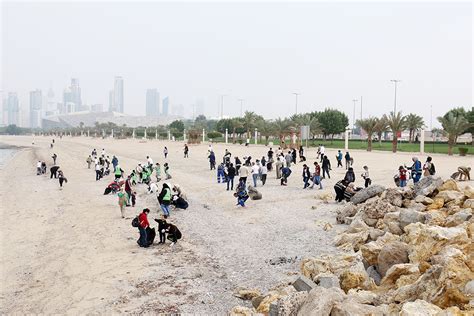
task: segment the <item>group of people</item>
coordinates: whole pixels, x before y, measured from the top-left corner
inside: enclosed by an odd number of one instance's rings
[[[58,155],[54,152],[51,157],[53,161],[53,165],[50,168],[50,179],[54,179],[52,178],[58,179],[60,189],[62,189],[63,185],[63,184],[67,183],[67,179],[64,174],[63,170],[60,167],[60,166],[56,164]],[[43,161],[39,160],[36,164],[36,174],[38,175],[42,175],[46,174],[47,170],[47,165],[45,161]],[[52,144],[53,142],[54,144],[54,138],[53,140]]]

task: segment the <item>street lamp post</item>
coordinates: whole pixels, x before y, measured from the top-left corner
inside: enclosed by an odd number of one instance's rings
[[[293,93],[295,96],[295,114],[298,114],[298,95],[300,95],[300,93]]]
[[[355,119],[356,107],[356,103],[358,100],[356,99],[351,100],[353,101],[353,135],[355,131]]]
[[[224,101],[224,97],[228,95],[221,95],[221,119],[223,119]]]
[[[394,115],[396,114],[397,100],[397,86],[399,82],[400,82],[402,81],[397,79],[393,79],[390,81],[394,83]]]
[[[240,100],[240,117],[242,117],[243,113],[243,103],[244,99],[238,99],[239,102]]]

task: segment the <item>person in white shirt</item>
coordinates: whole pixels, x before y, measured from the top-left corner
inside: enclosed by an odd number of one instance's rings
[[[259,175],[260,169],[260,168],[257,164],[253,163],[251,168],[253,181],[254,187],[257,187],[257,180]]]
[[[325,155],[325,149],[324,145],[321,145],[320,149],[319,152],[320,150],[321,164]]]
[[[37,175],[41,175],[42,164],[41,161],[38,161],[37,164]]]
[[[149,156],[147,156],[147,160],[148,166],[152,168],[153,166],[153,161],[151,157]]]
[[[245,186],[246,182],[249,172],[248,166],[244,165],[239,169],[239,173],[240,179],[239,177],[239,182],[243,182]]]
[[[260,172],[261,176],[262,186],[265,185],[268,171],[267,167],[264,165],[263,164],[260,168]]]

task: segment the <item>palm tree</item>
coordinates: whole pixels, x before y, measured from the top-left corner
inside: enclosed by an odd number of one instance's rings
[[[257,117],[256,113],[250,111],[246,111],[244,114],[243,120],[244,120],[243,124],[245,129],[246,129],[247,134],[247,138],[250,138],[251,131],[254,127],[255,129],[255,125],[257,118]]]
[[[401,111],[395,114],[394,112],[390,112],[387,123],[389,128],[393,135],[392,142],[392,153],[396,153],[397,150],[398,134],[404,130],[406,126],[406,121],[404,116],[403,116]]]
[[[283,145],[285,145],[285,137],[291,133],[292,126],[292,122],[288,119],[283,119],[279,118],[274,121],[274,123],[275,133],[279,139],[280,140],[280,144],[283,148],[287,148]]]
[[[241,119],[239,118],[233,118],[232,121],[232,141],[235,145],[236,130],[239,129],[243,128],[243,123]]]
[[[438,121],[442,124],[443,129],[448,136],[448,155],[453,155],[453,146],[456,144],[458,136],[462,134],[474,124],[470,124],[464,116],[460,115],[455,116],[452,112],[442,117],[438,117]]]
[[[388,119],[386,115],[383,115],[382,117],[377,120],[377,123],[374,128],[374,131],[377,135],[379,142],[379,146],[381,146],[382,142],[382,134],[388,131]]]
[[[356,122],[356,126],[357,126],[364,130],[367,134],[368,139],[367,137],[368,144],[367,151],[371,151],[372,149],[372,137],[375,131],[375,129],[378,123],[379,119],[375,117],[369,117],[369,118],[358,120]]]
[[[412,143],[415,137],[415,133],[416,131],[424,126],[424,122],[422,117],[412,113],[411,113],[405,117],[406,121],[406,127],[409,131],[409,142]]]

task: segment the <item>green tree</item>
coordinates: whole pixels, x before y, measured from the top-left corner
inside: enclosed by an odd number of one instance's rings
[[[382,135],[389,130],[388,123],[388,119],[386,115],[383,115],[382,117],[377,120],[377,123],[374,128],[374,131],[377,135],[379,143],[379,146],[381,146],[382,142]]]
[[[183,132],[185,127],[183,122],[180,120],[176,120],[171,123],[170,123],[168,127],[177,131],[178,132],[182,133]]]
[[[393,135],[392,142],[392,153],[396,153],[397,149],[398,139],[398,133],[402,132],[405,128],[406,126],[406,122],[405,118],[402,114],[402,112],[398,112],[395,114],[394,112],[390,112],[390,114],[387,119],[388,126]]]
[[[372,149],[372,139],[374,132],[375,134],[375,129],[378,123],[379,119],[375,117],[371,117],[364,119],[356,121],[356,126],[357,126],[364,130],[367,134],[367,140],[368,144],[367,151],[371,151]]]
[[[285,118],[284,119],[278,118],[273,122],[274,126],[274,132],[275,134],[279,139],[282,148],[286,148],[285,140],[287,136],[291,134],[292,127],[292,123],[289,119]]]
[[[318,120],[321,127],[322,132],[325,138],[330,135],[332,140],[335,134],[338,134],[344,132],[349,123],[348,117],[342,112],[338,110],[328,108],[318,114]]]
[[[422,117],[418,115],[411,113],[405,117],[406,123],[406,127],[409,131],[409,142],[412,143],[415,137],[415,133],[421,128],[424,126],[424,121]]]
[[[472,126],[464,116],[458,113],[450,111],[442,117],[438,117],[438,120],[441,124],[445,133],[447,134],[448,138],[448,155],[453,155],[453,146],[457,143],[457,138],[468,130]]]
[[[243,124],[247,134],[247,138],[251,138],[251,131],[255,128],[258,115],[253,112],[249,111],[247,111],[244,113],[243,120]]]

